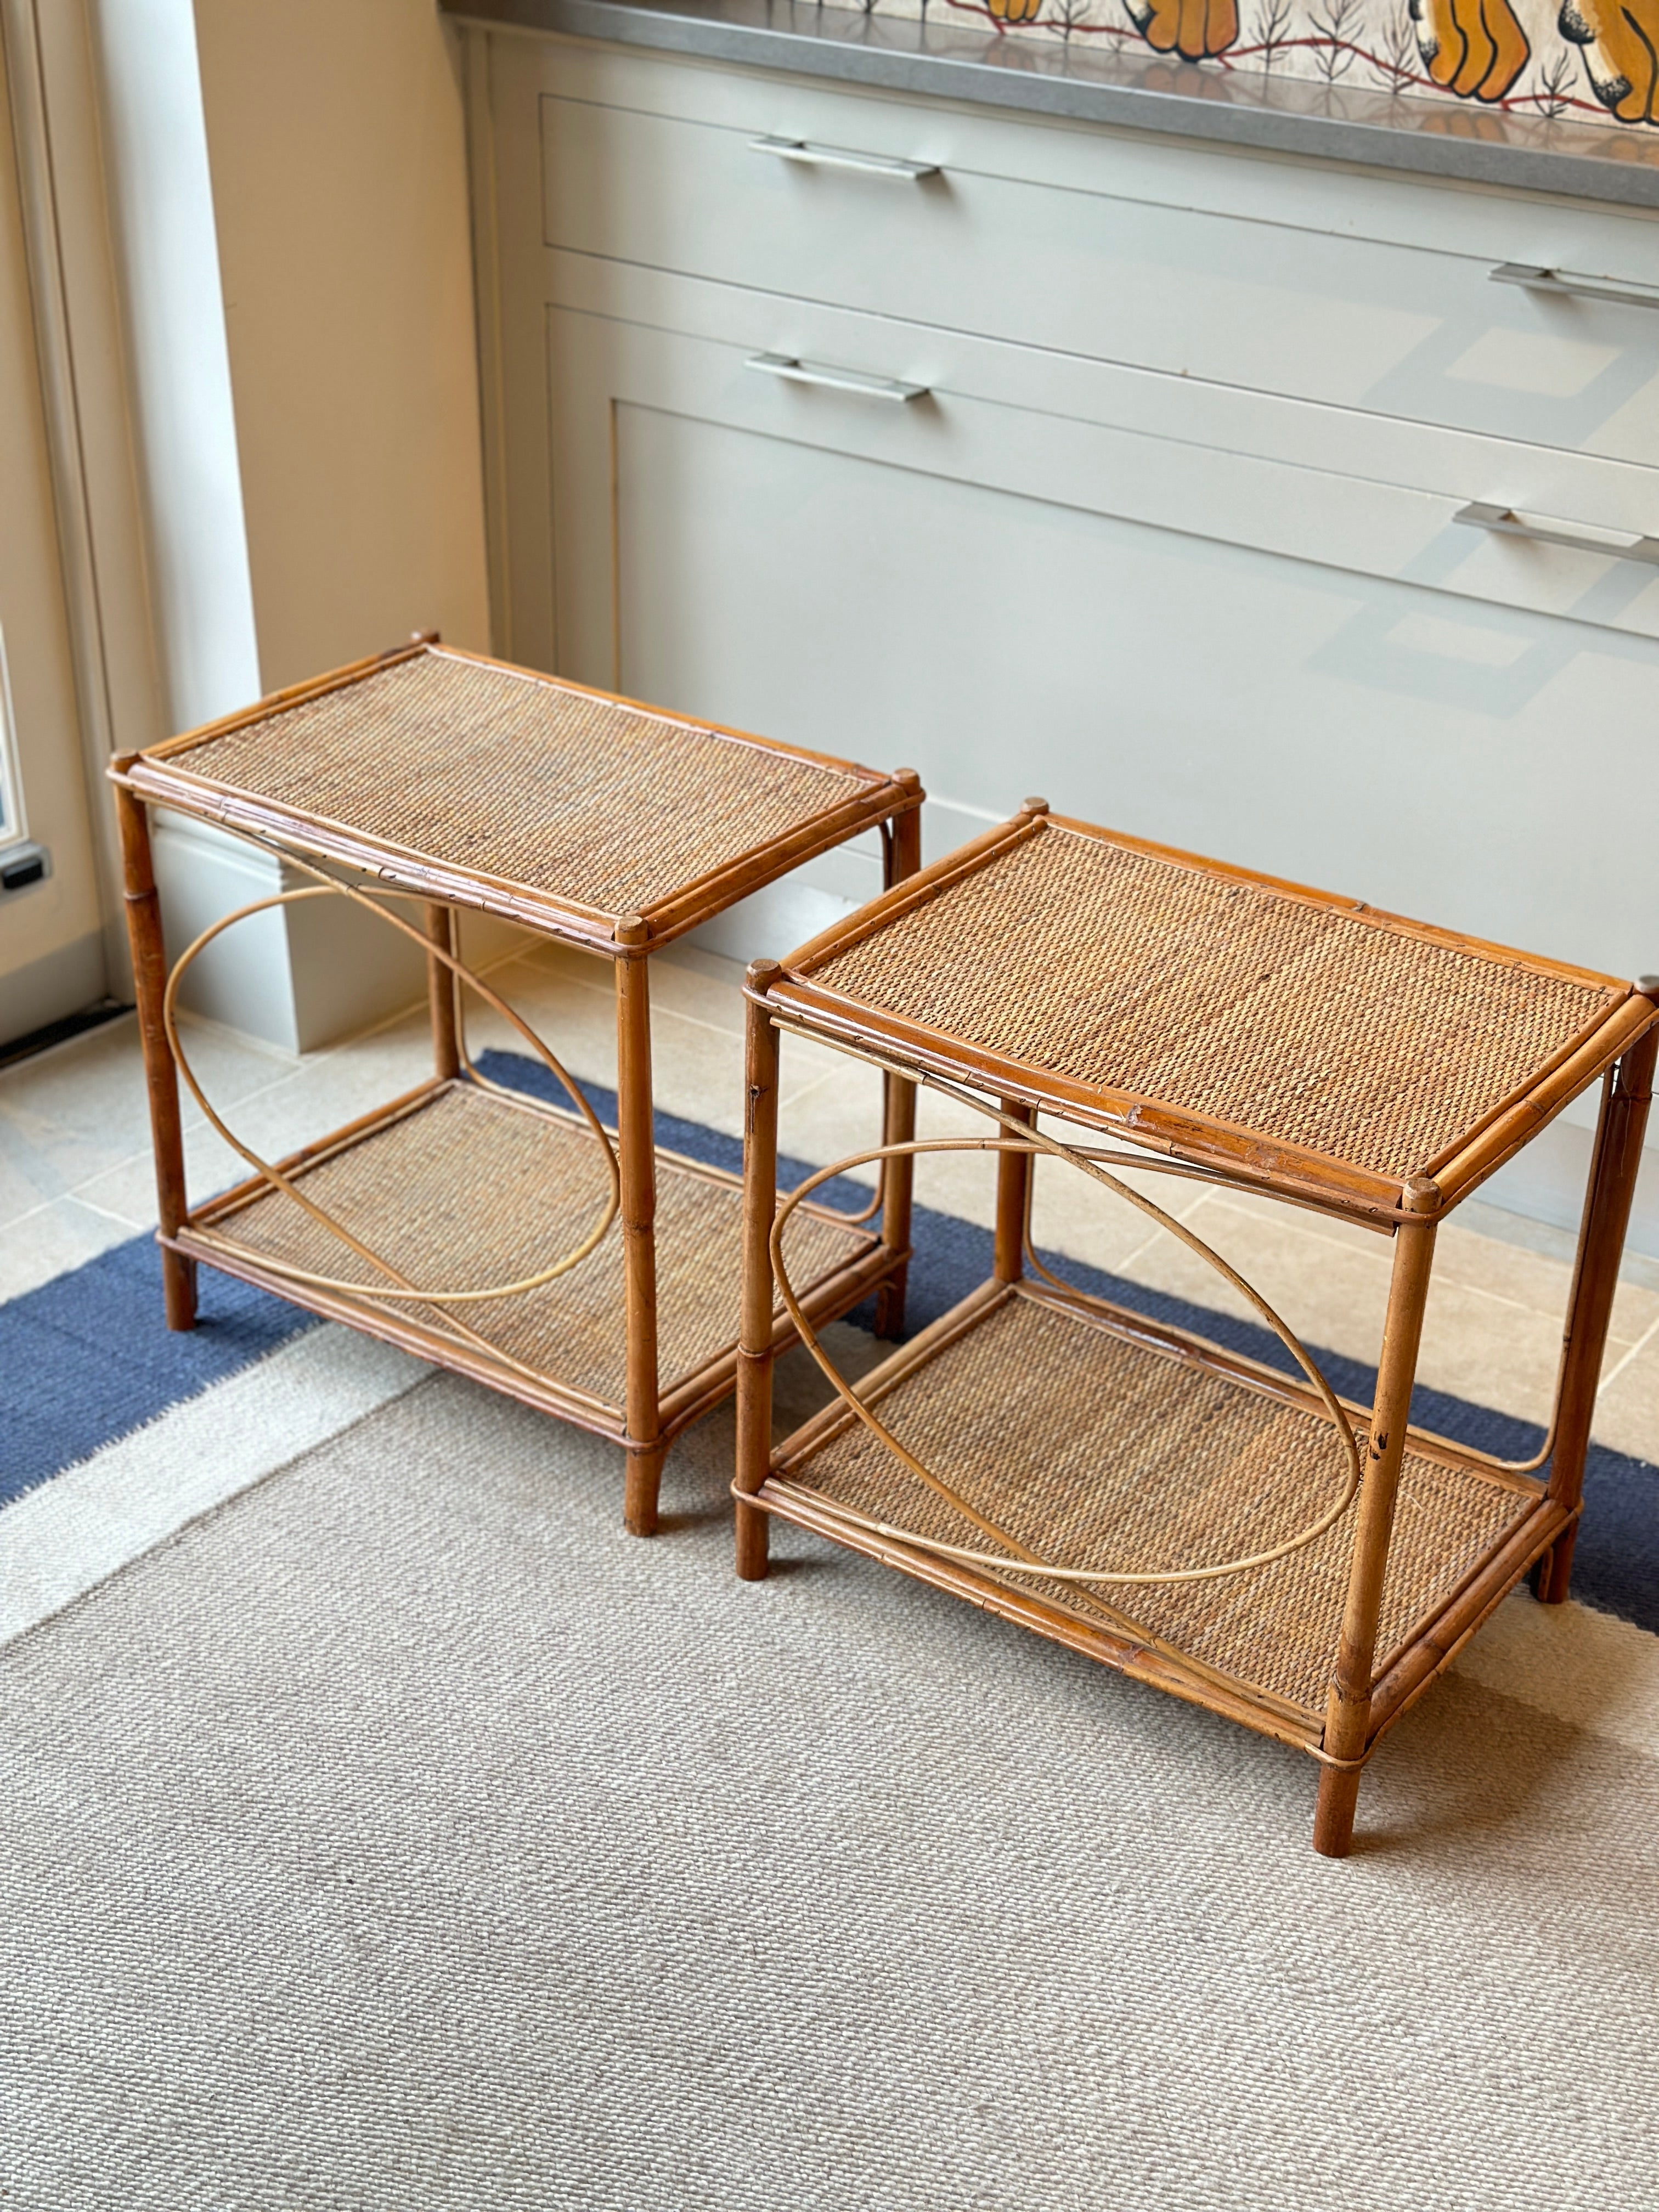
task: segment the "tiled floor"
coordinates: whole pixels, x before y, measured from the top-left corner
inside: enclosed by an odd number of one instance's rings
[[[0,1299],[13,1296],[154,1224],[143,1067],[131,1017],[0,1073]],[[1427,1385],[1535,1420],[1547,1411],[1570,1273],[1570,1240],[1474,1204],[1443,1230],[1419,1372]],[[1389,1278],[1389,1247],[1382,1237],[1281,1207],[1149,1177],[1146,1189],[1226,1256],[1308,1340],[1365,1360],[1375,1358]],[[204,1086],[231,1127],[268,1157],[319,1136],[419,1079],[430,1065],[424,1021],[413,1012],[348,1044],[297,1062],[198,1024],[186,1041]],[[658,1103],[735,1135],[742,1124],[742,1012],[735,964],[684,945],[652,963]],[[1236,1294],[1203,1263],[1109,1193],[1055,1164],[1038,1172],[1036,1230],[1042,1245],[1210,1306],[1237,1306]],[[614,1081],[614,1026],[609,967],[577,953],[538,945],[493,968],[490,977],[580,1077]],[[798,1038],[783,1045],[782,1142],[795,1155],[825,1163],[878,1139],[878,1079],[873,1072]],[[1618,1296],[1595,1431],[1611,1447],[1659,1463],[1659,1268],[1634,1261]],[[983,1157],[942,1154],[918,1163],[919,1199],[988,1224],[994,1170]],[[187,1161],[196,1197],[240,1178],[243,1164],[187,1101]],[[946,1100],[923,1094],[921,1133],[947,1134],[986,1125]],[[472,1044],[524,1047],[497,1017],[486,1012],[471,1022]]]

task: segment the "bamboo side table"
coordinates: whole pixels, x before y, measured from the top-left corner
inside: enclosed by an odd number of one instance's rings
[[[911,878],[796,954],[750,969],[744,1319],[738,1389],[738,1573],[765,1574],[769,1516],[786,1518],[1310,1754],[1321,1764],[1314,1846],[1331,1856],[1349,1850],[1360,1773],[1379,1739],[1529,1570],[1545,1602],[1566,1595],[1590,1422],[1659,1045],[1659,978],[1638,986],[1504,950],[1089,826],[1052,818],[1036,799],[1016,818]],[[887,1163],[929,1149],[988,1149],[998,1156],[993,1277],[850,1390],[815,1348],[840,1397],[773,1451],[769,1434],[774,1289],[815,1339],[792,1285],[787,1235],[816,1177],[779,1207],[774,1185],[780,1031],[799,1030],[981,1109],[986,1136],[876,1148]],[[1603,1093],[1548,1440],[1532,1462],[1508,1464],[1407,1425],[1437,1222],[1598,1079]],[[1391,1285],[1374,1404],[1344,1404],[1260,1294],[1145,1195],[1146,1170],[1265,1194],[1376,1231],[1394,1244]],[[1034,1162],[1047,1157],[1106,1182],[1217,1267],[1293,1353],[1298,1380],[1071,1288],[1037,1261],[1029,1229]],[[1061,1146],[1041,1127],[1044,1115],[1095,1127],[1114,1141]]]
[[[623,1519],[635,1534],[654,1533],[660,1470],[671,1439],[733,1387],[742,1203],[738,1179],[654,1147],[647,969],[654,951],[796,866],[872,827],[880,828],[890,887],[918,866],[921,787],[914,772],[880,773],[687,720],[421,639],[113,764],[156,1164],[167,1322],[193,1327],[199,1261],[401,1346],[622,1444],[628,1456]],[[248,914],[316,896],[354,899],[417,940],[428,956],[435,1072],[428,1081],[284,1161],[266,1162],[228,1128],[202,1092],[180,1048],[173,1007],[180,974],[210,940]],[[462,906],[494,915],[609,961],[614,974],[618,1044],[618,1128],[607,1133],[550,1050],[457,955],[453,915]],[[291,887],[216,924],[167,969],[145,802],[204,819],[280,856]],[[880,1326],[899,1333],[908,1232],[909,1161],[896,1158],[873,1206],[854,1219],[824,1206],[802,1217],[795,1260],[808,1279],[805,1304],[821,1322],[877,1293]],[[488,1083],[468,1060],[460,1001],[465,983],[514,1023],[569,1093],[568,1112]],[[193,1207],[185,1194],[179,1078],[254,1170],[237,1188]],[[888,1128],[902,1132],[908,1087],[889,1083]],[[792,1340],[792,1323],[778,1315],[775,1342]]]

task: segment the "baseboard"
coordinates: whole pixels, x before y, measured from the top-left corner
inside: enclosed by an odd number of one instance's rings
[[[108,988],[106,951],[102,932],[95,932],[0,976],[0,1045],[29,1035],[104,998]]]

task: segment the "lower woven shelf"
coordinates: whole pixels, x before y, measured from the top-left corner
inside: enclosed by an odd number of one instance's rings
[[[300,1189],[411,1282],[429,1288],[480,1288],[528,1279],[581,1242],[604,1207],[610,1182],[597,1139],[575,1116],[459,1081],[439,1084],[281,1164]],[[502,1299],[445,1308],[403,1298],[394,1303],[295,1284],[272,1271],[270,1261],[369,1287],[388,1279],[282,1192],[258,1181],[197,1209],[176,1241],[180,1249],[319,1312],[348,1322],[608,1435],[623,1436],[627,1375],[623,1234],[618,1220],[588,1257],[543,1288]],[[731,1389],[735,1366],[741,1255],[741,1184],[733,1176],[659,1151],[656,1156],[656,1235],[659,1394],[665,1434],[684,1425]],[[854,1305],[891,1265],[875,1237],[822,1208],[800,1207],[792,1224],[793,1261],[815,1317],[830,1317]],[[469,1342],[458,1322],[486,1341]]]
[[[859,1389],[900,1442],[978,1516],[1050,1566],[1152,1571],[1191,1568],[1269,1550],[1316,1521],[1341,1491],[1346,1460],[1334,1426],[1310,1393],[1212,1346],[1116,1310],[1086,1310],[1024,1283],[986,1285],[864,1379]],[[1288,1742],[1316,1742],[1337,1647],[1357,1508],[1316,1540],[1271,1565],[1212,1581],[1146,1585],[1081,1585],[951,1560],[902,1540],[896,1530],[981,1553],[1006,1549],[912,1473],[838,1402],[779,1447],[757,1502],[769,1510]],[[1412,1431],[1402,1468],[1378,1640],[1377,1725],[1390,1718],[1541,1552],[1567,1518],[1535,1483]],[[847,1514],[886,1525],[887,1534],[858,1527]]]

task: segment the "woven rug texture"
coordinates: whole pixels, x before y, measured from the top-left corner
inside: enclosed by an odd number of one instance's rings
[[[729,1572],[729,1413],[695,1429],[670,1457],[662,1539],[621,1534],[619,1453],[459,1381],[436,1375],[211,1514],[0,1652],[0,1802],[9,1904],[0,1923],[0,2199],[8,2212],[449,2212],[575,2208],[1043,2212],[1468,2212],[1476,2206],[1632,2207],[1659,2201],[1659,1765],[1458,1676],[1442,1681],[1389,1741],[1365,1780],[1357,1855],[1336,1864],[1311,1853],[1312,1763],[794,1531],[777,1531],[780,1571],[747,1588]]]

